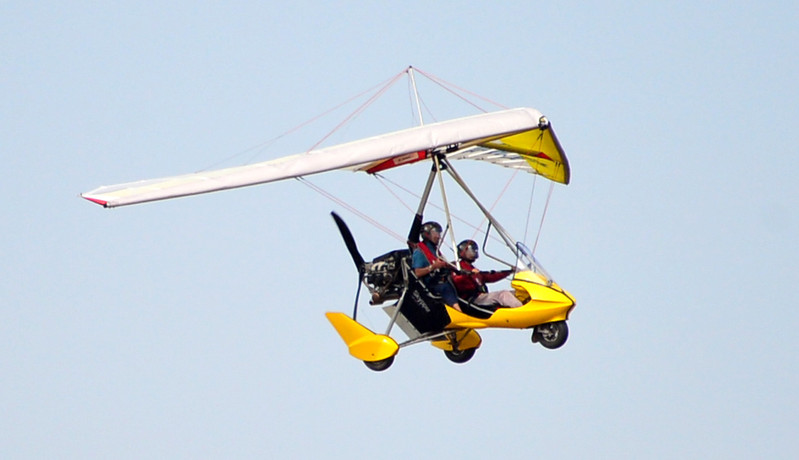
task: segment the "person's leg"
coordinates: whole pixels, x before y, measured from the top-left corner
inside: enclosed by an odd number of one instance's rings
[[[473,301],[476,305],[481,305],[485,306],[492,305],[498,305],[504,307],[514,308],[522,306],[522,302],[517,299],[512,291],[506,290],[498,291],[481,294]]]

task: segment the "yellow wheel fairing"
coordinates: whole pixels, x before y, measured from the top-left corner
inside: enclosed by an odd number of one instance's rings
[[[479,334],[475,331],[471,329],[463,329],[455,331],[457,344],[457,348],[460,350],[465,350],[477,348],[481,345],[482,340]],[[452,351],[454,348],[450,340],[445,338],[446,339],[437,340],[430,342],[433,346],[446,351]]]
[[[388,336],[380,334],[376,334],[370,330],[343,313],[339,313],[327,312],[326,316],[348,347],[350,354],[356,358],[365,361],[378,361],[392,357],[398,352],[399,347],[396,341],[392,338]]]

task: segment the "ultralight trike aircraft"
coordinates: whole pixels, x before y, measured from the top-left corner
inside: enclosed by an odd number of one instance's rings
[[[336,213],[332,215],[358,271],[358,291],[352,316],[338,312],[328,312],[326,316],[346,344],[352,356],[364,362],[368,368],[378,371],[388,369],[400,348],[425,341],[442,350],[452,362],[463,363],[471,359],[482,340],[477,330],[487,328],[532,329],[532,340],[551,350],[563,346],[568,336],[567,320],[575,305],[575,299],[551,279],[524,243],[515,241],[492,214],[477,198],[453,166],[453,160],[477,160],[542,176],[554,182],[568,184],[571,177],[568,160],[547,118],[533,108],[518,108],[487,113],[429,124],[254,164],[210,171],[101,187],[83,194],[83,198],[108,208],[250,186],[334,170],[354,170],[374,174],[408,164],[428,162],[431,166],[408,237],[408,247],[391,251],[368,262],[363,258],[348,227]],[[443,182],[445,172],[476,205],[488,222],[483,247],[490,236],[501,241],[515,260],[511,261],[492,255],[487,256],[513,269],[511,287],[523,306],[514,308],[474,305],[466,299],[459,299],[460,312],[431,293],[410,267],[411,251],[419,242],[424,211],[435,183],[439,183],[443,199],[447,230],[454,241],[451,217]],[[382,306],[390,318],[385,333],[375,333],[357,321],[358,298],[363,284],[369,289],[371,305]],[[397,325],[409,339],[399,342],[390,335]],[[406,71],[413,82],[413,67]],[[421,108],[417,102],[421,121]]]

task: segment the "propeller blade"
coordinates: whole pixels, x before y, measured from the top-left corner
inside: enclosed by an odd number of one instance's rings
[[[363,257],[359,252],[354,238],[348,227],[341,217],[334,212],[330,212],[341,234],[359,273],[359,274],[363,274],[365,262]]]

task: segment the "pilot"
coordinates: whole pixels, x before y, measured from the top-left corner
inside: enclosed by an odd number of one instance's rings
[[[462,271],[453,276],[458,295],[476,305],[488,306],[494,305],[513,308],[522,306],[522,302],[514,295],[514,291],[508,290],[489,292],[486,284],[502,280],[511,274],[512,270],[500,271],[481,271],[474,267],[474,263],[479,256],[477,243],[472,240],[463,240],[457,247],[460,260],[459,264]]]
[[[458,301],[457,293],[453,284],[448,263],[441,257],[438,247],[441,237],[442,228],[440,224],[431,221],[422,225],[422,242],[418,244],[412,255],[412,266],[414,273],[427,287],[433,293],[442,297],[445,303],[457,311],[461,311]]]

